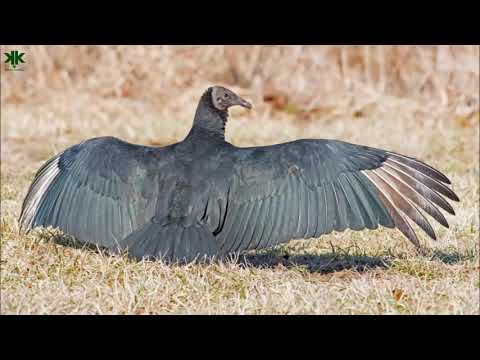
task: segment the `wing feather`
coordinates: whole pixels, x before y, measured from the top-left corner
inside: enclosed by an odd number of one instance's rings
[[[159,195],[157,186],[151,186],[161,181],[161,174],[171,163],[172,156],[167,148],[151,148],[127,143],[110,137],[92,139],[71,147],[49,160],[39,169],[25,198],[19,220],[21,229],[27,231],[38,226],[49,226],[58,227],[78,240],[109,248],[118,247],[118,242],[151,219],[155,214],[155,204]],[[147,154],[156,153],[155,162],[153,158]]]
[[[453,214],[453,208],[442,196],[455,200],[459,198],[448,186],[449,180],[437,170],[418,160],[383,150],[331,140],[300,140],[294,142],[258,148],[235,148],[238,155],[233,161],[237,169],[234,173],[234,182],[243,185],[231,194],[235,209],[243,209],[248,201],[257,205],[249,205],[248,215],[238,222],[241,229],[235,233],[235,250],[269,247],[291,239],[318,236],[349,228],[354,230],[375,229],[380,225],[387,227],[396,227],[416,246],[420,245],[417,235],[410,224],[409,219],[413,221],[432,238],[436,239],[435,231],[423,211],[444,226],[449,225],[437,207]],[[235,221],[227,218],[226,223]]]

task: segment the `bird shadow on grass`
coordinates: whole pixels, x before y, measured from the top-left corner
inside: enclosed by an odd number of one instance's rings
[[[478,249],[474,248],[468,249],[461,251],[454,249],[439,250],[435,250],[432,252],[431,259],[432,260],[443,262],[444,264],[451,265],[468,261],[474,261],[478,256]]]
[[[292,269],[304,269],[311,273],[327,274],[347,270],[353,270],[360,273],[375,269],[386,269],[392,266],[394,261],[407,259],[409,255],[394,252],[396,251],[387,250],[381,254],[371,256],[364,253],[355,246],[352,252],[350,249],[333,248],[331,252],[322,254],[310,254],[306,253],[298,254],[289,254],[289,252],[281,249],[274,249],[264,252],[244,254],[238,258],[238,262],[244,267],[274,268],[281,266]],[[442,250],[421,248],[423,249],[417,249],[417,255],[427,261],[434,261],[441,262],[448,265],[452,265],[466,261],[474,261],[478,256],[478,249],[468,249],[464,251],[460,251],[455,248],[447,248]]]
[[[301,254],[297,255],[279,254],[275,251],[270,252],[255,254],[247,254],[239,257],[239,263],[247,267],[270,268],[277,268],[279,265],[289,269],[303,269],[311,273],[316,273],[325,274],[343,271],[344,270],[353,270],[359,272],[364,272],[375,269],[385,269],[390,266],[391,260],[387,258],[374,256],[360,255],[341,254],[334,252],[322,254]]]
[[[73,237],[69,235],[63,233],[57,229],[52,229],[49,228],[45,229],[41,229],[37,230],[35,235],[40,239],[46,241],[51,241],[56,244],[72,248],[95,252],[101,254],[109,255],[108,250],[99,246],[91,244],[81,242],[77,240]]]

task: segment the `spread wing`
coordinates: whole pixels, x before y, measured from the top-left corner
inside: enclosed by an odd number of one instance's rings
[[[168,174],[172,156],[168,148],[153,148],[131,144],[112,137],[103,137],[89,140],[68,149],[52,158],[39,169],[23,203],[20,219],[21,229],[28,230],[38,226],[51,226],[59,228],[83,242],[89,242],[112,249],[117,247],[122,239],[143,225],[155,215],[159,195],[170,183],[163,174]]]
[[[435,239],[435,234],[424,212],[446,227],[448,224],[440,209],[454,214],[453,208],[444,198],[459,201],[454,192],[447,186],[450,182],[443,174],[418,160],[387,151],[330,140],[303,140],[271,146],[254,148],[231,148],[217,159],[216,170],[197,174],[205,188],[205,193],[193,192],[184,199],[191,199],[191,205],[176,200],[173,207],[169,208],[170,198],[174,200],[185,192],[179,191],[178,171],[171,148],[153,148],[131,144],[109,137],[93,139],[72,147],[51,159],[38,171],[24,201],[20,218],[21,229],[28,230],[40,225],[58,227],[79,240],[114,249],[127,249],[140,258],[146,255],[194,258],[198,254],[220,255],[236,251],[263,248],[296,238],[309,238],[347,229],[374,229],[379,226],[396,227],[418,247],[419,241],[409,222],[413,220],[431,237]],[[162,222],[167,213],[169,222]]]
[[[360,230],[365,228],[374,229],[381,225],[387,227],[396,227],[411,241],[418,246],[418,238],[407,219],[414,220],[432,239],[437,238],[423,211],[445,226],[449,226],[440,209],[454,215],[453,209],[444,197],[458,201],[458,197],[447,185],[451,182],[440,172],[418,160],[391,152],[332,140],[300,140],[272,146],[253,148],[237,148],[234,155],[235,169],[228,193],[225,197],[225,216],[217,216],[218,212],[210,211],[210,225],[219,241],[221,251],[225,253],[267,247],[292,239],[318,237],[323,234],[347,229]]]

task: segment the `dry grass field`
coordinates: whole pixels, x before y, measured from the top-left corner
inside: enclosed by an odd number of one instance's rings
[[[99,46],[1,46],[1,53],[16,49],[25,52],[24,71],[7,71],[2,59],[1,80],[1,291],[1,314],[425,314],[480,314],[479,198],[479,46],[215,46],[207,47],[185,46]],[[19,235],[17,222],[23,198],[36,170],[54,154],[87,138],[110,135],[132,142],[160,146],[181,140],[190,128],[197,101],[204,90],[213,83],[227,86],[253,103],[253,111],[233,109],[227,128],[227,140],[238,146],[265,145],[302,138],[333,138],[396,151],[425,161],[445,173],[462,202],[453,204],[457,215],[446,217],[451,225],[448,230],[435,225],[439,239],[435,242],[420,234],[427,253],[421,255],[397,230],[381,229],[373,231],[335,233],[315,239],[293,241],[277,248],[250,253],[214,264],[167,265],[161,262],[137,262],[124,257],[109,256],[99,251],[67,245],[68,239],[53,229],[40,229],[27,235]]]

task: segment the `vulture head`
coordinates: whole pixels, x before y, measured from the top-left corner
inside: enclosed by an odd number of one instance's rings
[[[251,104],[230,90],[220,86],[215,86],[211,88],[211,100],[214,106],[217,110],[224,111],[228,110],[229,107],[237,105],[249,109],[253,108]]]
[[[228,110],[230,107],[238,105],[248,109],[252,108],[251,104],[227,88],[220,86],[212,86],[207,89],[202,96],[199,102],[194,119],[194,123],[191,132],[192,135],[205,130],[210,134],[213,134],[220,139],[224,139],[225,131],[225,127],[228,117]]]

